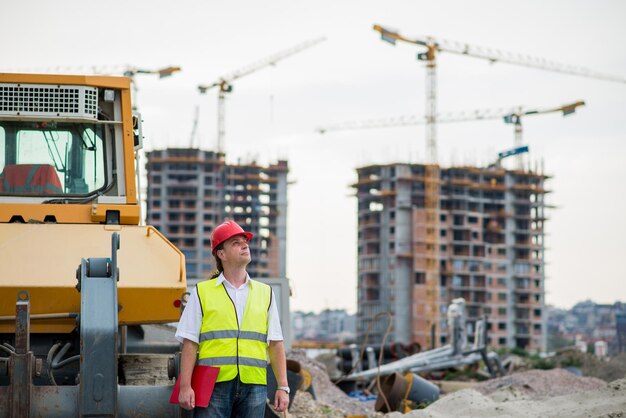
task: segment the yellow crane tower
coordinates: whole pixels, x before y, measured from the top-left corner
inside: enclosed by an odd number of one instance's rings
[[[253,63],[234,72],[228,75],[222,76],[212,83],[198,85],[199,92],[203,94],[214,87],[218,87],[218,100],[217,141],[217,152],[224,152],[225,124],[225,103],[226,93],[231,93],[233,89],[232,83],[236,80],[271,65],[275,65],[279,61],[313,46],[325,40],[326,38],[322,37],[317,39],[307,41],[286,50],[279,52]]]

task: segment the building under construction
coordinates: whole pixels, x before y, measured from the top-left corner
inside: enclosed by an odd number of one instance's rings
[[[369,331],[368,342],[373,343],[381,341],[388,326],[383,318],[374,319],[377,314],[389,311],[393,318],[389,340],[404,343],[419,342],[424,349],[449,343],[446,308],[453,299],[462,297],[466,300],[468,332],[471,336],[476,321],[486,315],[489,319],[487,327],[490,344],[495,347],[520,347],[532,350],[545,350],[546,341],[544,293],[545,267],[544,258],[545,182],[548,177],[536,172],[507,170],[497,167],[486,168],[466,167],[441,168],[431,165],[399,164],[375,165],[357,168],[358,181],[354,186],[358,202],[358,294],[357,335],[361,342]]]
[[[206,279],[215,269],[211,248],[210,237],[214,228],[225,220],[232,219],[255,236],[250,245],[252,261],[247,270],[253,278],[286,277],[286,239],[287,183],[288,164],[285,160],[263,167],[256,164],[227,164],[223,153],[184,148],[172,148],[147,152],[147,222],[158,229],[185,254],[188,285],[194,285],[199,280]]]

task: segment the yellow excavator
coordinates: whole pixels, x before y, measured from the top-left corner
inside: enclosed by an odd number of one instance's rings
[[[141,225],[137,185],[136,156],[142,145],[141,116],[132,112],[130,79],[122,77],[17,74],[0,74],[0,417],[139,416],[179,416],[181,409],[168,403],[171,386],[148,384],[132,386],[121,384],[121,362],[127,351],[127,330],[132,327],[178,321],[186,285],[184,255],[153,227]],[[177,374],[170,363],[170,378]]]

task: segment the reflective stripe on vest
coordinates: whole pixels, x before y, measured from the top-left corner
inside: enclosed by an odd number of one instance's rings
[[[245,383],[260,384],[266,384],[267,350],[268,312],[271,299],[271,288],[267,285],[251,279],[248,285],[248,295],[240,330],[234,302],[230,298],[223,284],[216,286],[217,278],[197,283],[198,293],[202,307],[203,315],[200,333],[198,364],[220,367],[217,382],[232,380],[239,374],[241,381]]]

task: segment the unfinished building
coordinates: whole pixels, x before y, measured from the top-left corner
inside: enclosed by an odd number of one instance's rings
[[[544,350],[546,345],[544,294],[545,266],[544,262],[545,182],[548,177],[540,173],[492,168],[463,167],[441,168],[431,165],[413,164],[368,165],[357,169],[358,181],[354,186],[358,202],[358,292],[357,335],[361,342],[369,331],[368,342],[373,343],[381,341],[387,328],[387,321],[375,318],[378,313],[389,312],[393,318],[389,340],[404,343],[418,342],[424,348],[443,345],[449,341],[446,309],[453,299],[462,297],[466,300],[468,332],[471,336],[477,320],[488,315],[489,344],[495,347],[519,347],[531,350]]]
[[[153,225],[185,254],[188,285],[192,285],[209,277],[215,269],[211,248],[210,237],[214,228],[225,220],[232,219],[255,236],[250,245],[252,261],[247,270],[253,278],[286,277],[286,231],[288,162],[282,161],[264,167],[256,164],[226,164],[224,153],[184,148],[171,148],[147,152],[147,223]]]

